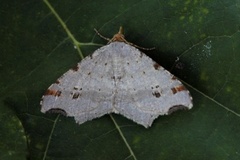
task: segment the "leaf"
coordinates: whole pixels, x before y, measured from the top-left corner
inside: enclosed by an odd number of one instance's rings
[[[25,134],[24,129],[21,123],[21,122],[16,115],[17,114],[13,112],[7,107],[1,103],[0,111],[1,111],[0,119],[2,123],[0,126],[0,157],[2,160],[9,159],[20,160],[25,158],[27,154],[27,141],[26,143],[27,138]]]
[[[240,52],[240,18],[240,4],[238,0],[226,1],[176,1],[172,0],[168,1],[137,1],[133,0],[123,1],[59,1],[54,0],[34,1],[2,1],[1,6],[1,39],[2,37],[0,60],[1,113],[0,118],[2,123],[0,133],[1,151],[0,159],[82,159],[235,159],[240,159],[239,141],[240,137],[240,94],[239,90],[240,84],[239,64]],[[125,30],[125,36],[128,41],[143,47],[156,47],[156,50],[144,52],[181,79],[192,94],[194,105],[193,109],[188,111],[180,111],[168,116],[163,116],[155,120],[151,128],[146,129],[119,115],[107,115],[81,125],[76,124],[73,118],[58,115],[41,113],[39,103],[42,95],[48,87],[59,77],[79,61],[81,53],[86,56],[107,42],[97,36],[93,29],[95,28],[103,35],[110,38],[118,31],[119,26],[123,26]]]

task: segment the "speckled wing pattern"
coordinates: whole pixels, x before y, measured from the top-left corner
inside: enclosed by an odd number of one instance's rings
[[[162,67],[136,48],[123,42],[113,42],[98,49],[91,55],[82,60],[78,65],[67,72],[49,87],[42,99],[41,104],[42,105],[41,112],[59,112],[69,116],[74,117],[77,123],[81,124],[85,122],[104,115],[108,113],[115,113],[120,114],[147,128],[147,127],[151,126],[152,122],[160,115],[167,115],[176,110],[183,108],[192,109],[192,98],[187,90],[179,80]]]

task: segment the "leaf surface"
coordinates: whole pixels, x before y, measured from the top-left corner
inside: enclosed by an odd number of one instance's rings
[[[239,0],[225,1],[177,1],[173,0],[167,1],[160,0],[140,1],[135,0],[121,1],[66,1],[49,0],[37,1],[3,1],[1,5],[1,31],[0,78],[1,112],[0,117],[2,124],[0,128],[1,159],[62,159],[66,160],[81,159],[120,159],[217,159],[240,159],[239,141],[240,137],[240,82],[239,64],[240,54],[240,4]],[[148,55],[183,81],[192,94],[194,106],[190,111],[180,111],[168,116],[162,116],[155,120],[151,128],[146,129],[119,115],[107,115],[81,125],[76,124],[73,118],[52,114],[44,114],[40,112],[40,100],[46,89],[58,78],[81,60],[81,55],[86,56],[107,42],[100,38],[93,30],[95,28],[103,35],[110,38],[118,31],[120,25],[125,28],[125,39],[137,45],[148,48],[157,47],[155,51],[143,51]]]

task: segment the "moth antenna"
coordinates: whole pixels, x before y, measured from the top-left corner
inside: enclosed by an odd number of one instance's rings
[[[148,48],[141,47],[132,43],[127,41],[124,37],[123,28],[121,25],[118,33],[114,35],[112,39],[105,37],[102,35],[94,28],[95,32],[102,38],[108,41],[108,45],[109,44],[116,41],[123,42],[134,47],[139,48],[137,49],[148,50],[154,50],[155,48],[156,47]]]
[[[94,28],[94,30],[97,34],[99,36],[104,39],[108,41],[111,41],[111,39],[104,36],[100,34],[97,30],[97,29]]]

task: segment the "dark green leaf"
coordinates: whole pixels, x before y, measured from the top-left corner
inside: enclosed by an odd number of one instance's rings
[[[239,71],[240,65],[240,4],[240,0],[222,1],[212,0],[206,1],[188,0],[184,1],[168,0],[170,1],[159,0],[139,1],[135,0],[115,1],[93,1],[65,0],[23,1],[3,0],[0,7],[1,26],[0,83],[1,106],[0,149],[0,159],[80,159],[113,159],[117,160],[128,159],[224,159],[240,159],[240,149],[239,144],[240,134],[240,75]],[[107,42],[97,36],[93,29],[95,28],[103,35],[110,38],[118,31],[120,25],[125,28],[125,39],[137,45],[148,48],[157,47],[155,51],[143,51],[148,55],[183,81],[193,96],[194,108],[189,111],[180,111],[168,116],[159,117],[153,124],[152,128],[146,129],[119,115],[107,115],[81,125],[76,124],[73,118],[50,114],[41,114],[39,103],[44,92],[55,80],[81,60],[81,54],[86,56]]]

